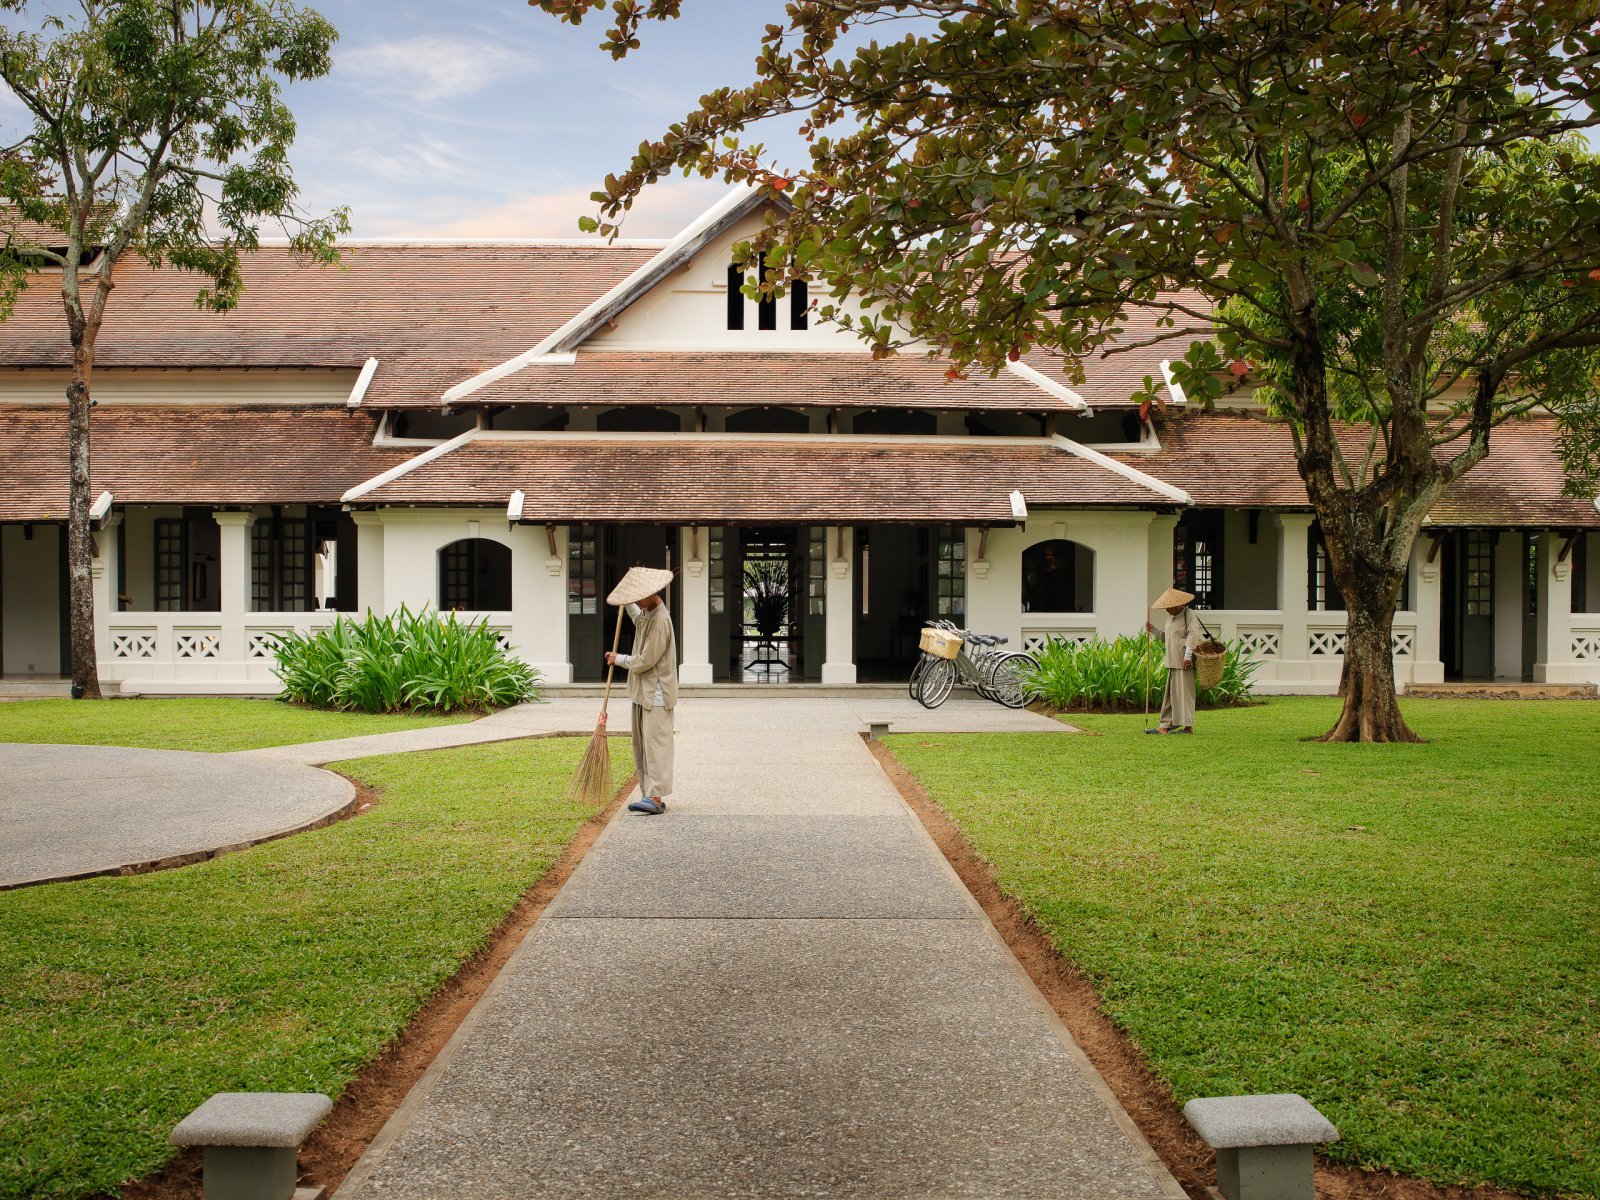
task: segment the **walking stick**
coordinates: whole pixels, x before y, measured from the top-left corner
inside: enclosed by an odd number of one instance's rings
[[[613,792],[610,752],[606,734],[609,700],[615,666],[614,660],[608,664],[601,711],[596,728],[566,792],[567,799],[596,807],[610,800]],[[620,636],[625,606],[619,605],[612,653],[614,657],[620,645]]]
[[[1144,660],[1144,727],[1148,732],[1149,726],[1151,668],[1149,650],[1150,636],[1147,629],[1142,629],[1141,634],[1144,644],[1141,648],[1142,655]]]

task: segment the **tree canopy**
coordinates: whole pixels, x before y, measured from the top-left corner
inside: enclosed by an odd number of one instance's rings
[[[1130,314],[1157,314],[1156,340],[1174,344],[1174,372],[1190,396],[1206,402],[1230,386],[1254,385],[1295,428],[1299,466],[1350,609],[1344,717],[1332,737],[1410,738],[1395,706],[1388,625],[1415,537],[1437,495],[1485,456],[1494,425],[1539,403],[1565,419],[1575,487],[1593,489],[1600,464],[1596,347],[1600,345],[1600,164],[1581,136],[1599,122],[1600,34],[1595,0],[1223,0],[793,0],[761,39],[753,84],[717,89],[604,183],[590,227],[612,233],[641,189],[677,170],[763,183],[791,196],[794,207],[760,235],[767,261],[873,303],[856,328],[881,353],[920,341],[945,353],[955,369],[992,369],[1036,346],[1060,353],[1070,375],[1095,353],[1131,349]],[[618,58],[637,48],[649,22],[678,17],[683,0],[626,0],[613,6],[602,46]],[[777,164],[741,136],[755,122],[786,115],[801,120],[810,161]],[[572,23],[605,7],[602,0],[529,0]],[[1350,456],[1340,422],[1366,424],[1368,451]]]
[[[287,234],[294,250],[316,261],[337,261],[336,238],[350,228],[343,208],[321,217],[302,212],[288,157],[296,122],[282,95],[283,83],[327,74],[336,32],[321,15],[283,0],[77,0],[71,15],[30,13],[27,0],[0,0],[0,78],[20,103],[24,117],[17,127],[0,126],[0,316],[8,315],[18,293],[43,268],[55,268],[74,361],[67,392],[70,473],[68,536],[69,617],[74,695],[99,697],[90,566],[90,388],[95,346],[118,262],[128,253],[201,276],[196,305],[217,312],[236,306],[243,291],[240,256],[259,247],[262,225]]]

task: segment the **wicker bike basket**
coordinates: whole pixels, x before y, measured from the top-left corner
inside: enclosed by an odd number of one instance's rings
[[[1197,643],[1194,654],[1197,687],[1202,688],[1211,688],[1216,686],[1222,681],[1226,656],[1226,646],[1214,638]]]
[[[923,628],[920,638],[919,646],[921,650],[935,657],[946,659],[955,659],[959,654],[964,640],[946,631],[930,628]]]

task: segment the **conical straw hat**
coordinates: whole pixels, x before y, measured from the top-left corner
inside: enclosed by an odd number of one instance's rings
[[[1150,609],[1163,609],[1185,605],[1196,599],[1194,595],[1170,586],[1150,605]]]
[[[636,566],[631,568],[608,596],[607,603],[616,606],[635,603],[662,590],[672,582],[674,575],[671,570]]]

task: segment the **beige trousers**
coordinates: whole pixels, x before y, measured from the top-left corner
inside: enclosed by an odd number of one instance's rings
[[[674,710],[662,707],[649,708],[634,703],[631,707],[631,736],[640,796],[669,797],[673,791]]]
[[[1185,669],[1169,668],[1160,714],[1160,727],[1165,728],[1192,728],[1194,719],[1196,688],[1196,678],[1193,668]]]

